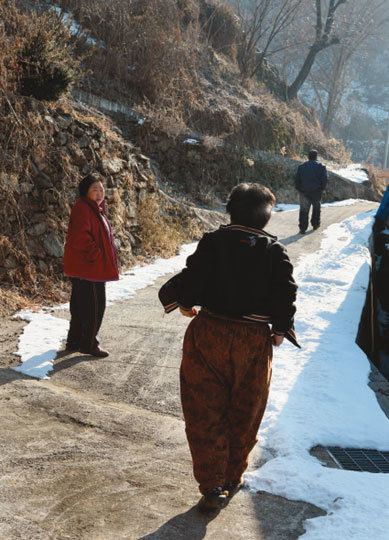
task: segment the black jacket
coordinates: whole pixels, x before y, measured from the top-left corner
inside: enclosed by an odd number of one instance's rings
[[[325,166],[317,161],[312,159],[304,163],[299,166],[295,178],[295,186],[297,190],[303,192],[322,191],[326,188],[328,181],[328,174]]]
[[[293,267],[284,248],[275,237],[261,230],[234,224],[220,227],[217,231],[204,234],[194,254],[188,257],[186,268],[179,274],[167,282],[160,290],[159,297],[167,313],[179,306],[189,309],[197,304],[216,314],[232,318],[261,322],[272,322],[274,332],[286,334],[291,340],[295,339],[293,331],[293,321],[295,310],[294,302],[296,297],[297,286],[292,275]]]

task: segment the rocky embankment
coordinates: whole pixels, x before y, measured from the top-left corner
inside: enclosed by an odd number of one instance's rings
[[[121,260],[124,264],[130,263],[132,255],[137,253],[140,243],[137,216],[137,205],[156,191],[155,179],[150,170],[150,161],[129,143],[123,141],[101,117],[93,118],[90,114],[65,107],[48,108],[41,103],[31,99],[29,103],[37,122],[45,126],[49,141],[46,148],[32,148],[26,160],[23,175],[0,172],[0,183],[3,202],[1,210],[3,223],[0,257],[0,281],[15,282],[24,265],[30,265],[30,272],[39,272],[56,275],[61,269],[61,260],[70,209],[77,197],[77,184],[81,177],[88,173],[99,172],[106,177],[107,197],[110,213],[116,228],[115,233]]]
[[[168,133],[156,127],[149,119],[140,117],[136,110],[75,88],[73,95],[81,101],[94,106],[112,116],[128,139],[134,140],[143,151],[154,158],[165,178],[177,184],[203,202],[215,203],[214,195],[221,195],[222,199],[238,181],[257,181],[269,186],[276,195],[278,202],[285,203],[298,203],[298,195],[293,186],[293,178],[300,161],[267,151],[253,150],[247,147],[229,143],[217,137],[205,136],[198,132]],[[361,184],[349,180],[329,170],[329,182],[325,198],[328,202],[352,198],[379,201],[381,197],[372,181]]]

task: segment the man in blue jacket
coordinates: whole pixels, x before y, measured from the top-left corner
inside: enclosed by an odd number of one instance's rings
[[[318,155],[317,150],[311,150],[308,154],[308,161],[299,166],[295,178],[295,187],[299,193],[300,201],[299,224],[300,233],[304,234],[308,227],[309,212],[311,205],[313,206],[311,221],[312,226],[314,230],[318,229],[320,225],[321,200],[322,194],[326,187],[328,182],[328,177],[326,167],[317,161]]]

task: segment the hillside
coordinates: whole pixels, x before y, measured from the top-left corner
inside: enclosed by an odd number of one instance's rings
[[[0,189],[2,197],[0,243],[0,309],[13,309],[49,298],[54,301],[66,298],[67,283],[63,281],[62,258],[69,212],[76,198],[76,186],[83,175],[97,170],[106,177],[107,199],[122,271],[139,261],[158,255],[167,256],[175,253],[182,242],[193,239],[225,218],[201,208],[199,204],[219,207],[232,186],[242,180],[259,181],[272,188],[280,202],[295,202],[296,194],[290,185],[296,162],[286,158],[301,159],[308,147],[315,146],[325,158],[339,162],[347,161],[347,153],[340,142],[325,138],[313,113],[296,100],[291,106],[276,97],[281,83],[273,72],[267,87],[257,81],[241,81],[236,56],[236,41],[239,30],[230,10],[204,1],[151,1],[148,5],[136,0],[118,17],[123,2],[60,2],[64,9],[73,9],[72,27],[50,9],[47,2],[18,2],[19,10],[11,2],[0,0],[0,14],[5,23],[0,29],[1,128]],[[133,116],[121,113],[108,116],[70,96],[72,85],[74,96],[77,89],[111,100],[133,111]],[[259,156],[258,152],[278,154],[276,162]],[[30,6],[38,7],[43,11],[29,12]]]

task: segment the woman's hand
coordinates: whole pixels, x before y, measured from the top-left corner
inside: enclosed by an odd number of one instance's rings
[[[284,337],[284,335],[282,335],[272,334],[272,343],[273,345],[278,347],[279,346],[283,343]]]
[[[183,316],[191,318],[197,315],[198,314],[196,309],[193,307],[189,309],[186,309],[180,306],[180,308],[179,306],[180,312]]]

